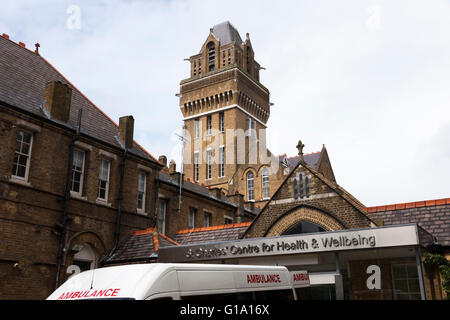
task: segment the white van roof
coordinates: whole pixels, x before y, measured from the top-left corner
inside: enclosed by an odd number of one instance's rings
[[[172,292],[189,295],[206,290],[211,293],[227,291],[232,292],[254,290],[259,290],[291,288],[291,281],[289,273],[285,267],[279,266],[260,266],[213,264],[198,264],[182,263],[178,264],[153,263],[149,264],[138,264],[107,267],[86,271],[71,277],[48,297],[49,300],[68,300],[109,298],[124,299],[144,299],[154,294]]]

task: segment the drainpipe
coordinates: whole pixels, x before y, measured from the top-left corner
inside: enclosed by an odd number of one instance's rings
[[[123,184],[125,167],[125,163],[126,157],[128,150],[129,149],[125,148],[122,158],[120,166],[121,168],[120,176],[119,193],[117,200],[118,201],[117,208],[116,228],[115,233],[115,242],[114,247],[111,252],[112,253],[116,251],[119,241],[120,237],[121,215],[121,209],[123,197]]]
[[[160,177],[156,178],[155,196],[154,212],[153,223],[153,227],[155,227],[157,226],[158,212],[158,201],[159,187],[160,183],[159,178]],[[156,174],[159,175],[159,172]]]
[[[66,183],[64,195],[64,203],[63,214],[61,219],[61,223],[55,225],[55,229],[60,232],[60,238],[57,256],[57,269],[56,276],[55,289],[58,288],[62,266],[64,253],[65,240],[67,232],[67,224],[69,221],[67,214],[68,210],[68,206],[70,198],[70,190],[72,167],[73,157],[75,142],[79,139],[80,135],[82,109],[80,109],[78,113],[78,127],[76,132],[76,136],[72,140],[70,146],[69,158],[68,163],[66,177]]]

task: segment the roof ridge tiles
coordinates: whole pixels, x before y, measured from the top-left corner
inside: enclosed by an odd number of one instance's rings
[[[153,233],[155,231],[157,231],[156,228],[152,227],[154,228],[143,229],[145,230],[139,230],[134,232],[133,235],[143,235]]]
[[[180,245],[179,243],[167,236],[163,234],[160,233],[158,234],[166,240],[170,242],[175,245]]]
[[[403,203],[399,203],[387,205],[382,205],[376,206],[366,207],[366,212],[372,213],[388,211],[392,211],[405,209],[414,208],[434,206],[449,204],[450,204],[450,198],[442,198],[440,199],[429,200],[425,200]]]
[[[185,229],[180,230],[176,233],[177,235],[189,233],[218,230],[229,229],[249,226],[252,222],[243,222],[239,223],[236,223],[223,225],[219,225],[207,227],[201,227],[197,228]]]

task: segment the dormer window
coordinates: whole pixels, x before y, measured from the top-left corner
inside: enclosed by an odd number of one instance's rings
[[[213,71],[215,67],[215,46],[213,42],[210,42],[207,47],[208,49],[208,71]]]

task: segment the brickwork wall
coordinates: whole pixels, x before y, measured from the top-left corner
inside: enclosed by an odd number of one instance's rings
[[[0,133],[2,142],[0,146],[0,299],[44,299],[55,287],[56,269],[59,235],[55,233],[54,225],[61,222],[64,204],[63,197],[65,186],[70,144],[73,133],[53,125],[0,106]],[[73,197],[69,200],[68,209],[69,222],[66,243],[67,252],[64,262],[65,267],[71,264],[75,252],[69,251],[74,244],[86,241],[95,249],[98,261],[113,247],[117,213],[117,202],[120,172],[119,167],[122,152],[93,140],[82,137],[77,147],[86,150],[86,173],[84,181],[84,191],[81,197]],[[155,200],[155,180],[158,169],[151,162],[129,155],[126,164],[121,223],[121,239],[132,232],[152,226]],[[16,133],[19,128],[23,128],[33,133],[33,138],[28,180],[23,182],[11,179],[15,145]],[[100,157],[106,154],[111,155],[110,184],[108,202],[104,204],[97,204],[99,167]],[[137,214],[137,173],[140,167],[147,170],[146,214]]]
[[[160,183],[158,194],[160,199],[164,199],[167,203],[166,220],[166,228],[165,233],[168,237],[173,238],[179,230],[188,229],[188,219],[190,208],[196,208],[196,213],[194,226],[195,228],[204,227],[204,219],[205,213],[211,213],[211,218],[210,225],[212,226],[223,225],[225,221],[225,216],[232,218],[234,223],[238,221],[236,215],[237,212],[235,207],[223,204],[213,200],[209,200],[199,195],[186,191],[182,191],[181,211],[178,211],[179,207],[179,190],[177,187],[163,183]]]

